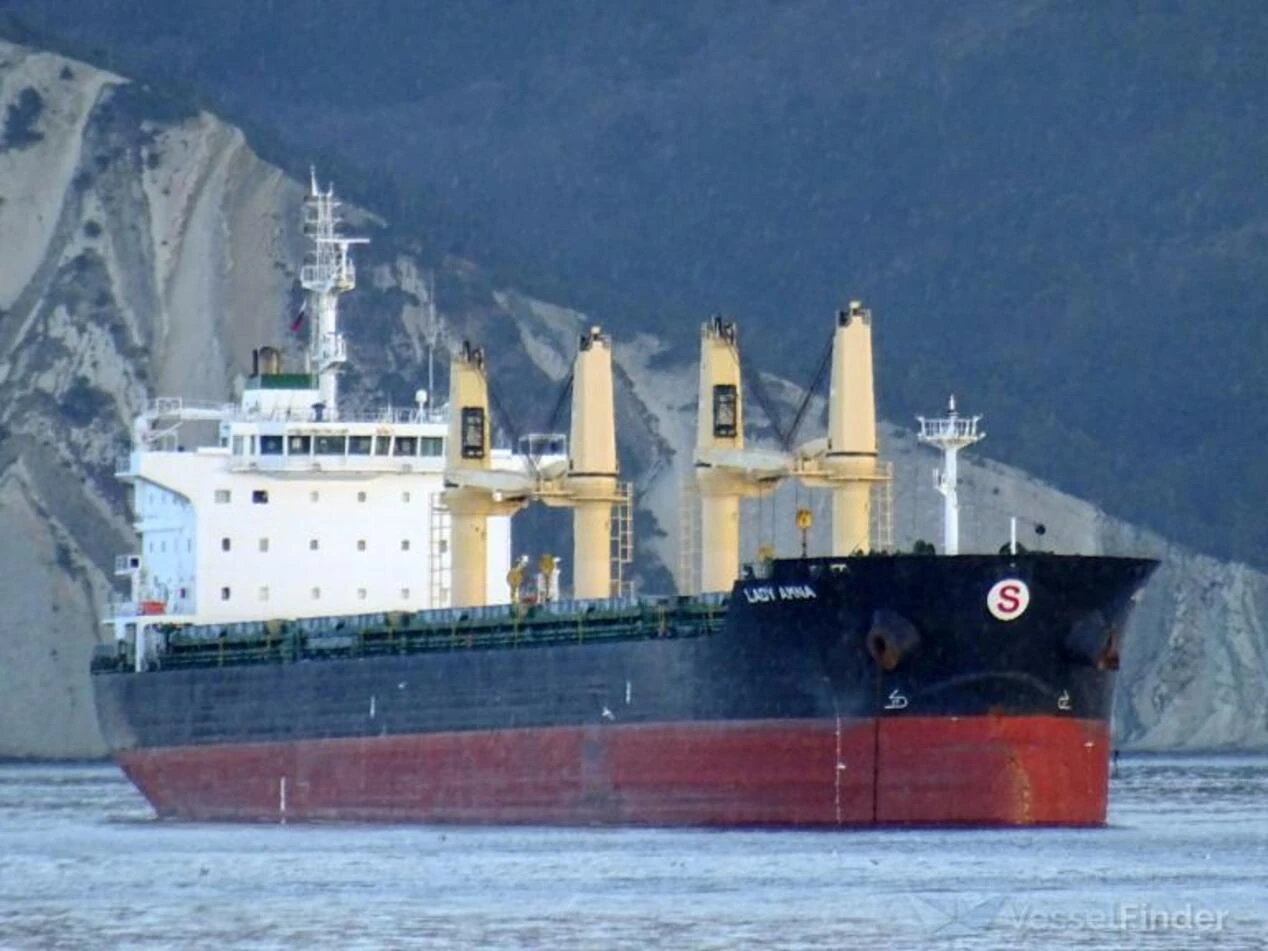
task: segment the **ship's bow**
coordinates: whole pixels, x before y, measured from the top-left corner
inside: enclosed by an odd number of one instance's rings
[[[769,584],[776,593],[802,585],[816,597],[805,600],[794,623],[773,622],[787,608],[756,601],[746,606],[774,643],[809,629],[832,687],[819,708],[840,726],[840,771],[870,771],[870,801],[851,811],[871,824],[1100,826],[1106,819],[1113,689],[1126,623],[1135,598],[1157,564],[1149,559],[1022,554],[1014,556],[885,556],[777,562]]]

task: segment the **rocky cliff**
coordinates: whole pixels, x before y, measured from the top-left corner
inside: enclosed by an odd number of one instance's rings
[[[129,423],[145,397],[162,393],[221,400],[233,396],[254,345],[285,342],[302,242],[296,227],[302,185],[257,158],[240,133],[211,116],[176,107],[155,92],[80,63],[0,43],[0,107],[6,110],[0,153],[0,467],[0,586],[8,609],[0,622],[0,756],[86,756],[102,751],[93,718],[86,664],[111,592],[114,557],[135,547],[126,495],[113,477],[115,459],[127,448]],[[1268,578],[1243,566],[1217,563],[1127,525],[1012,468],[967,459],[963,494],[965,547],[996,548],[1007,536],[1009,515],[1019,516],[1024,532],[1045,524],[1044,547],[1066,552],[1152,552],[1165,560],[1137,614],[1124,659],[1117,727],[1122,741],[1143,748],[1268,746],[1268,651],[1264,623]],[[350,215],[377,240],[360,258],[363,283],[344,308],[353,361],[344,390],[352,401],[378,394],[405,405],[422,382],[427,288],[419,275],[435,269],[439,305],[449,340],[469,335],[489,346],[493,376],[521,429],[544,426],[585,316],[496,286],[471,262],[430,259],[386,221],[352,209]],[[638,495],[636,576],[647,590],[668,590],[691,543],[680,480],[690,453],[695,397],[694,352],[671,352],[654,337],[616,340],[620,457]],[[894,544],[939,538],[939,504],[928,475],[936,461],[900,427],[886,427],[883,450],[894,465]],[[772,537],[783,551],[793,551],[792,511],[810,497],[790,489],[746,511],[745,545]],[[774,399],[790,405],[800,397],[795,385],[769,378]]]

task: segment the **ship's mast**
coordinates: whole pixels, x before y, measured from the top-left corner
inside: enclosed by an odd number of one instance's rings
[[[435,278],[434,272],[428,272],[423,285],[427,298],[427,310],[423,329],[427,350],[427,393],[432,406],[439,405],[435,398],[434,361],[436,349],[440,345],[443,329],[437,312]]]
[[[921,427],[918,440],[941,450],[945,459],[942,471],[934,470],[935,488],[944,496],[944,552],[949,555],[959,554],[958,494],[957,490],[958,478],[957,460],[959,451],[985,437],[985,433],[979,433],[977,429],[981,416],[962,417],[958,414],[954,394],[949,400],[947,417],[929,419],[917,417]]]
[[[338,415],[338,371],[346,361],[346,341],[338,326],[338,296],[353,289],[356,281],[355,267],[349,255],[350,245],[367,243],[368,239],[344,237],[338,234],[337,202],[331,187],[321,192],[312,170],[309,194],[305,202],[303,225],[305,233],[313,243],[310,262],[302,266],[300,282],[309,293],[310,326],[309,367],[317,375],[320,400],[326,418],[335,419]]]

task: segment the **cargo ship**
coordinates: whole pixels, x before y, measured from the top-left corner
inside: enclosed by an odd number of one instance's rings
[[[943,452],[944,537],[942,553],[873,550],[874,494],[889,476],[877,453],[869,311],[856,301],[835,317],[826,436],[779,450],[747,448],[736,325],[716,318],[703,325],[694,478],[700,518],[700,592],[659,596],[629,593],[622,582],[614,513],[625,503],[614,439],[611,340],[596,327],[581,336],[571,378],[570,432],[494,447],[484,352],[466,343],[451,355],[447,402],[435,407],[421,390],[413,408],[351,414],[338,405],[338,373],[348,354],[337,320],[338,297],[356,286],[349,239],[341,236],[334,193],[312,183],[304,214],[313,250],[300,275],[312,321],[302,368],[288,373],[275,349],[260,350],[240,402],[218,407],[155,399],[136,420],[133,448],[118,474],[132,485],[141,549],[116,565],[131,591],[110,613],[113,642],[98,648],[91,667],[99,723],[114,758],[162,819],[767,827],[862,827],[879,825],[1098,826],[1106,820],[1113,686],[1126,619],[1156,564],[1149,559],[1025,551],[1013,542],[992,553],[959,553],[955,456],[981,436],[976,416],[921,420],[921,438]],[[740,562],[739,506],[790,478],[832,495],[831,551]],[[512,559],[511,515],[532,503],[571,509],[574,539],[568,586],[554,557]],[[189,449],[190,433],[210,423],[215,438]]]

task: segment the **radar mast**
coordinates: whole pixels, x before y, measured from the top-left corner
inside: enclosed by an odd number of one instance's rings
[[[944,463],[942,470],[934,470],[934,486],[944,497],[944,552],[949,555],[959,554],[958,485],[957,459],[960,450],[981,440],[986,435],[977,429],[982,416],[962,417],[957,412],[955,397],[950,395],[947,416],[939,418],[916,417],[920,424],[919,441],[933,446],[943,451]]]
[[[356,270],[348,251],[353,244],[367,244],[369,239],[346,237],[339,234],[338,202],[331,187],[323,191],[319,189],[314,169],[310,171],[310,192],[305,201],[303,223],[304,233],[313,244],[310,259],[301,269],[300,284],[309,292],[310,340],[308,355],[310,371],[317,376],[321,411],[327,419],[338,419],[338,372],[347,359],[345,338],[338,328],[338,296],[355,288]]]

